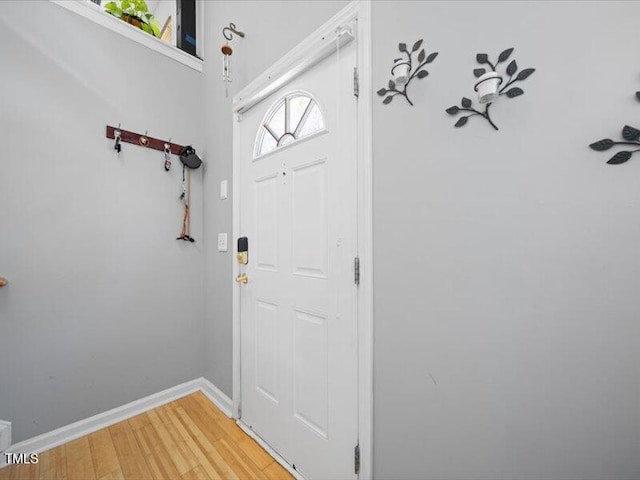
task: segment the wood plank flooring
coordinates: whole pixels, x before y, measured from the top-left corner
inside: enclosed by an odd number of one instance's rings
[[[148,479],[223,480],[242,480],[249,479],[272,480],[288,480],[294,478],[261,447],[218,409],[200,391],[175,401],[40,454],[38,463],[34,465],[13,465],[0,470],[0,480],[144,480]]]

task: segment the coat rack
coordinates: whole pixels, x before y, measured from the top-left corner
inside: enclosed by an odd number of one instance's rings
[[[115,132],[120,131],[120,140],[121,142],[133,144],[147,148],[160,151],[164,151],[166,143],[170,146],[171,153],[177,156],[184,147],[184,146],[160,139],[147,136],[146,133],[142,134],[107,125],[106,128],[106,137],[110,139],[115,139]]]

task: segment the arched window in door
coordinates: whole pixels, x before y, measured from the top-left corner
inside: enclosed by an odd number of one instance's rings
[[[296,92],[283,96],[270,108],[259,129],[255,144],[254,157],[258,157],[285,145],[290,144],[300,139],[325,130],[325,123],[322,113],[318,104],[308,93]]]

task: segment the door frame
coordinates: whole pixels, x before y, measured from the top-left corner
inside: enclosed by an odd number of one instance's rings
[[[233,125],[232,217],[234,242],[239,236],[241,191],[239,178],[240,166],[239,124],[243,113],[335,51],[336,32],[341,27],[352,22],[355,27],[356,52],[359,81],[359,92],[357,108],[357,218],[358,228],[357,248],[360,261],[360,283],[357,290],[358,368],[358,439],[360,450],[360,479],[371,479],[373,475],[373,247],[372,157],[371,14],[371,0],[354,0],[233,97],[232,119]],[[239,271],[239,266],[234,258],[232,275],[233,309],[233,379],[232,412],[235,419],[240,419],[241,390],[240,293],[240,286],[234,280]]]

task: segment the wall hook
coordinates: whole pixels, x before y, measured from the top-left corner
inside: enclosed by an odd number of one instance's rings
[[[236,34],[242,38],[246,37],[244,33],[239,31],[236,29],[236,25],[234,23],[230,23],[228,27],[224,27],[222,31],[222,33],[225,39],[229,41],[233,40],[233,34]]]
[[[184,147],[183,145],[176,144],[171,142],[171,139],[167,140],[157,138],[149,137],[146,131],[144,135],[131,131],[122,129],[107,125],[106,128],[106,138],[117,140],[117,145],[121,146],[122,143],[126,143],[143,146],[150,149],[157,150],[163,152],[166,148],[167,143],[169,146],[170,153],[177,156]],[[117,149],[114,144],[114,149]]]

